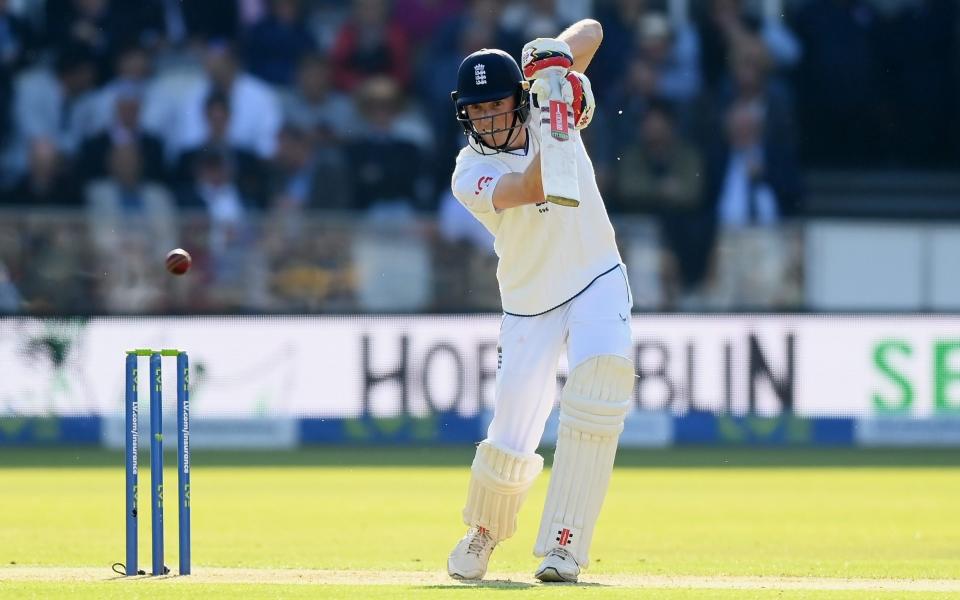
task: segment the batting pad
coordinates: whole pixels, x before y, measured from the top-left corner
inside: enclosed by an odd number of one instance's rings
[[[466,505],[462,512],[464,523],[470,526],[479,526],[488,530],[494,541],[500,541],[511,537],[516,531],[518,512],[531,486],[543,467],[543,458],[536,454],[523,455],[497,446],[486,440],[479,444],[472,466]]]
[[[634,383],[634,369],[631,361],[620,356],[604,355],[587,360],[572,371],[561,395],[560,424],[552,472],[534,554],[543,557],[553,548],[561,547],[571,552],[581,569],[589,565],[588,553],[594,529],[607,489],[614,461],[619,435],[632,398]]]

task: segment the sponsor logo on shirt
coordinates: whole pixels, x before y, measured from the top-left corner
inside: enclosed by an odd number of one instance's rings
[[[493,177],[487,176],[483,176],[478,179],[477,184],[477,188],[475,192],[474,191],[475,195],[479,195],[484,188],[493,180]]]

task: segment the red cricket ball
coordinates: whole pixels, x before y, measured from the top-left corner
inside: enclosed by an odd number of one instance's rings
[[[167,271],[175,275],[183,275],[188,271],[192,263],[192,258],[188,252],[181,248],[176,248],[168,253],[166,257],[165,264]]]

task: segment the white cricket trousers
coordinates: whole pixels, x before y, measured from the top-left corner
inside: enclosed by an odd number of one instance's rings
[[[632,361],[632,340],[630,322],[632,300],[624,269],[621,265],[598,278],[585,290],[567,303],[539,316],[525,317],[504,314],[499,337],[499,361],[496,382],[494,417],[488,428],[487,439],[496,445],[524,454],[532,453],[539,445],[547,419],[554,406],[557,389],[556,379],[560,354],[565,346],[570,371],[585,360],[600,355],[618,355]]]

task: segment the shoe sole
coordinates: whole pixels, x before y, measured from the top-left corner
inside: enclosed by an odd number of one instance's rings
[[[577,576],[573,576],[572,578],[566,578],[556,569],[552,567],[548,567],[536,573],[535,577],[542,582],[559,583],[577,583]]]
[[[475,577],[467,577],[457,573],[449,572],[448,570],[448,574],[452,579],[460,581],[481,581],[485,573]]]

